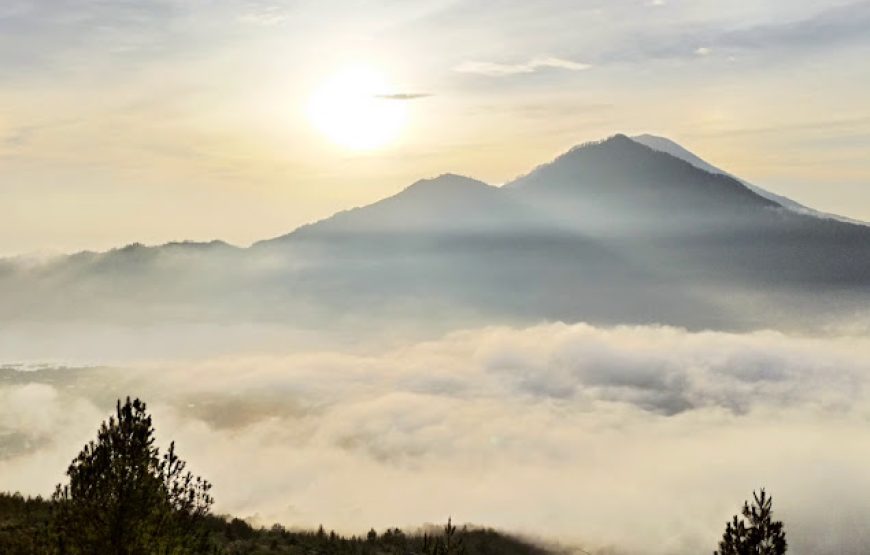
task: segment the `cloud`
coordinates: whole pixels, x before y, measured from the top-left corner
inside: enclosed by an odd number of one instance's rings
[[[275,26],[285,23],[289,17],[284,8],[284,7],[276,5],[265,5],[250,10],[239,17],[241,23],[267,27]]]
[[[377,95],[376,98],[384,99],[389,100],[412,100],[431,97],[433,95],[429,93],[395,93],[391,94],[385,94]]]
[[[794,48],[804,48],[835,44],[857,39],[867,40],[866,30],[870,20],[870,4],[864,0],[847,4],[828,7],[808,17],[791,21],[746,27],[723,33],[719,38],[719,42],[727,46],[750,49],[765,47]]]
[[[0,143],[11,148],[21,147],[30,143],[38,134],[47,130],[53,130],[78,124],[80,120],[73,118],[66,118],[46,122],[32,123],[20,125],[12,128],[5,131],[5,136],[0,134]]]
[[[738,24],[728,20],[684,21],[677,27],[660,27],[653,25],[646,29],[639,29],[633,37],[595,58],[595,62],[632,61],[686,57],[688,53],[704,56],[714,51],[732,54],[739,52],[771,53],[778,62],[809,52],[843,46],[850,43],[867,42],[866,30],[870,22],[870,4],[864,0],[843,5],[829,6],[799,15]]]
[[[14,148],[22,146],[28,143],[38,129],[36,126],[19,126],[19,127],[9,130],[2,139],[2,144],[7,147]]]
[[[870,339],[849,337],[807,338],[766,331],[746,334],[699,332],[656,326],[601,328],[588,325],[544,324],[524,329],[493,327],[453,333],[439,339],[384,348],[228,355],[222,357],[130,364],[123,368],[5,368],[0,383],[0,488],[46,494],[119,396],[136,393],[149,401],[162,445],[174,438],[192,469],[214,481],[219,511],[300,526],[324,525],[348,532],[440,521],[448,515],[469,521],[619,552],[686,554],[713,549],[725,522],[754,487],[768,486],[796,553],[862,553],[870,538],[863,524],[870,516],[865,500],[870,483],[867,385],[870,381]]]
[[[589,69],[592,65],[554,57],[543,57],[533,59],[525,63],[509,64],[475,61],[466,61],[456,66],[454,70],[461,73],[468,73],[494,77],[533,73],[541,69],[548,68],[562,69],[572,71],[580,71]]]

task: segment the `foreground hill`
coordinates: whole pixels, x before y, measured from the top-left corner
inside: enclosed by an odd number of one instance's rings
[[[551,319],[605,323],[664,323],[695,328],[818,327],[840,317],[865,318],[870,310],[870,227],[827,217],[742,182],[663,138],[615,136],[603,141],[581,145],[500,188],[451,173],[416,183],[388,199],[338,214],[243,250],[218,242],[203,244],[180,243],[158,247],[131,246],[104,253],[84,253],[32,265],[13,260],[0,261],[0,320],[135,322],[268,322],[319,327],[363,323],[364,327],[414,322],[451,328],[492,321],[517,322]]]
[[[207,555],[299,555],[316,553],[323,555],[353,554],[358,555],[410,555],[423,553],[424,534],[439,536],[441,530],[435,527],[406,533],[398,529],[391,529],[378,533],[373,530],[358,536],[345,537],[325,530],[291,530],[277,524],[269,528],[256,528],[241,519],[221,516],[208,516],[202,524],[208,535],[212,549]],[[0,493],[0,553],[7,555],[37,555],[43,553],[53,553],[50,532],[51,502],[40,498],[25,498],[21,496]],[[466,555],[545,555],[558,553],[513,536],[485,528],[468,528],[460,532]]]

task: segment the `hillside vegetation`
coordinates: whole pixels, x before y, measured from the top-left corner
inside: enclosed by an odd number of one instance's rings
[[[142,400],[117,401],[116,414],[101,424],[96,441],[88,442],[67,469],[68,483],[59,484],[50,499],[0,493],[0,553],[7,555],[239,555],[278,554],[311,555],[349,554],[360,555],[543,555],[557,552],[491,529],[456,527],[450,518],[441,530],[417,530],[409,533],[393,528],[380,533],[372,529],[366,535],[345,537],[325,530],[290,530],[277,524],[269,528],[255,528],[242,519],[212,515],[211,483],[186,470],[186,464],[176,453],[174,441],[164,453],[157,447],[151,418]],[[716,555],[783,555],[787,550],[783,523],[772,520],[772,499],[762,490],[727,525]]]

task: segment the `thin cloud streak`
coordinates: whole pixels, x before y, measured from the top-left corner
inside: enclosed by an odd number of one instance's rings
[[[467,73],[493,77],[498,77],[533,73],[543,69],[559,69],[571,71],[582,71],[591,68],[590,64],[583,63],[555,57],[544,57],[533,59],[524,63],[510,64],[476,61],[467,61],[455,66],[454,71],[461,73]]]
[[[431,97],[433,95],[429,93],[394,93],[392,94],[384,94],[376,95],[376,98],[387,100],[413,100]]]

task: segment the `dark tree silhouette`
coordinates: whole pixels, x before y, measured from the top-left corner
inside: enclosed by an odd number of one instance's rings
[[[452,518],[448,518],[448,521],[444,529],[444,533],[442,537],[434,538],[424,535],[423,542],[423,553],[426,555],[464,555],[466,552],[463,539],[456,535],[457,529],[452,523]]]
[[[68,467],[69,484],[57,486],[53,499],[55,503],[53,519],[58,551],[62,554],[151,555],[178,555],[204,551],[205,536],[197,532],[197,524],[208,512],[213,501],[209,493],[211,486],[208,482],[185,471],[186,463],[177,456],[173,442],[166,453],[161,454],[155,443],[151,416],[146,411],[146,404],[138,399],[131,401],[129,396],[124,404],[118,401],[115,415],[101,425],[96,441],[90,441]]]
[[[783,522],[772,520],[772,497],[767,495],[764,489],[760,489],[760,494],[753,493],[754,502],[752,506],[745,502],[742,510],[742,517],[735,515],[732,521],[727,523],[723,537],[719,544],[719,550],[714,552],[714,555],[784,555],[787,550],[787,544],[783,527]]]

